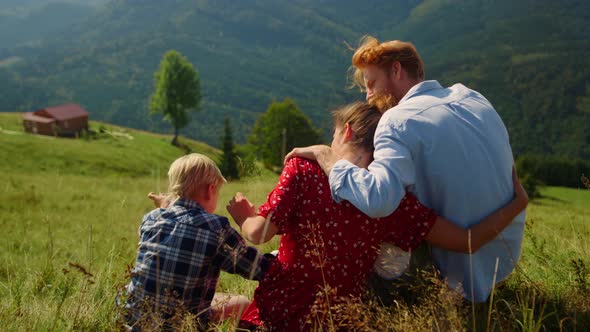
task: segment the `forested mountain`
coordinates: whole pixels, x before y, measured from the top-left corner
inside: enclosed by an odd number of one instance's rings
[[[64,3],[84,5],[91,5],[91,6],[103,4],[110,0],[2,0],[0,3],[0,11],[7,11],[12,12],[26,10],[28,9],[41,7],[49,4],[60,3]]]
[[[39,1],[35,4],[25,1],[17,5],[21,7],[11,7],[8,9],[0,7],[0,48],[9,48],[25,44],[38,44],[47,39],[59,34],[64,30],[90,16],[95,13],[95,7],[82,3]],[[2,6],[8,6],[5,2]]]
[[[170,131],[168,125],[147,114],[147,102],[153,88],[153,75],[163,54],[170,49],[176,49],[186,56],[200,72],[203,97],[203,112],[195,114],[191,126],[183,130],[183,134],[219,146],[224,116],[228,115],[237,127],[236,138],[242,143],[259,113],[263,112],[271,101],[291,97],[328,136],[330,125],[328,109],[342,103],[364,97],[356,91],[346,90],[346,74],[352,54],[347,45],[354,45],[363,34],[370,33],[383,40],[396,39],[410,40],[416,44],[426,63],[426,76],[448,85],[459,81],[482,92],[495,106],[508,125],[515,153],[532,152],[573,156],[590,159],[590,3],[583,0],[550,1],[546,0],[482,0],[462,1],[440,0],[290,0],[166,0],[115,0],[94,8],[90,16],[73,23],[42,43],[7,47],[0,45],[0,110],[28,110],[49,104],[76,102],[86,107],[93,118],[133,127],[159,131]]]
[[[104,4],[109,0],[0,0],[0,49],[5,49],[24,44],[38,43],[45,40],[50,39],[55,35],[59,35],[62,31],[90,16],[96,12],[97,6]]]

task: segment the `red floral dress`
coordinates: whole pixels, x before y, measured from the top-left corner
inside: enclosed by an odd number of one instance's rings
[[[423,206],[411,195],[406,195],[395,212],[388,217],[372,219],[365,215],[348,202],[336,203],[331,196],[328,178],[316,162],[294,157],[286,164],[276,187],[269,195],[265,204],[258,209],[258,214],[266,218],[270,215],[271,222],[278,227],[281,238],[277,260],[260,282],[255,292],[253,304],[244,313],[242,320],[259,325],[263,324],[273,331],[295,331],[310,330],[319,319],[311,308],[328,288],[337,296],[362,296],[366,286],[366,281],[378,254],[378,249],[383,241],[392,242],[406,251],[417,247],[433,226],[436,218],[435,212]]]

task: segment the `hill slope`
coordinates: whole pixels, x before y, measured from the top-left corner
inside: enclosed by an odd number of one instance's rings
[[[531,152],[568,155],[590,159],[590,3],[581,0],[551,1],[511,1],[375,0],[364,3],[350,0],[242,1],[143,1],[141,7],[130,0],[116,0],[103,7],[93,16],[59,38],[40,46],[0,50],[0,59],[16,57],[23,60],[10,66],[0,66],[0,104],[2,109],[25,110],[49,104],[76,101],[88,108],[93,118],[133,127],[161,131],[170,130],[158,119],[147,115],[147,101],[153,86],[153,75],[164,52],[169,49],[177,49],[188,57],[200,71],[204,99],[203,112],[194,116],[194,121],[183,133],[215,145],[219,144],[223,117],[228,115],[237,126],[236,137],[242,142],[258,115],[270,102],[291,96],[325,133],[330,133],[329,108],[363,96],[345,89],[345,74],[350,62],[351,53],[344,42],[353,43],[366,32],[381,38],[413,40],[426,60],[427,78],[435,78],[446,84],[461,82],[481,91],[491,100],[507,123],[516,153]]]
[[[0,113],[0,143],[3,147],[0,151],[0,171],[9,174],[15,173],[22,174],[54,174],[81,175],[99,177],[109,176],[142,177],[150,176],[165,179],[169,165],[175,159],[183,155],[184,151],[171,145],[169,136],[150,133],[93,121],[89,125],[91,130],[98,132],[95,136],[79,139],[59,138],[23,133],[21,113]],[[183,143],[188,145],[192,151],[202,153],[217,161],[220,154],[218,150],[202,143],[182,138]]]

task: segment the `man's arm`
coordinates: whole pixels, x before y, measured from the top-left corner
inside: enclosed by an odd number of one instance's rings
[[[347,200],[364,213],[371,217],[384,217],[390,215],[397,207],[405,194],[405,187],[415,183],[415,174],[414,163],[410,152],[399,137],[399,133],[386,123],[380,123],[375,134],[375,145],[374,160],[367,169],[360,168],[349,162],[341,159],[327,146],[318,145],[305,148],[296,148],[286,156],[286,160],[296,156],[318,161],[323,170],[328,174],[332,195],[335,201]]]
[[[514,167],[512,176],[514,188],[514,199],[485,218],[479,223],[472,226],[468,229],[462,228],[439,216],[429,233],[425,238],[430,244],[449,250],[466,253],[476,253],[479,249],[492,240],[506,228],[528,205],[528,195],[518,179]]]

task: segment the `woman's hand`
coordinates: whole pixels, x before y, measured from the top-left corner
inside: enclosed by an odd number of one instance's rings
[[[238,226],[241,228],[244,222],[247,218],[255,216],[255,208],[253,204],[241,193],[237,192],[235,196],[230,200],[226,208]]]
[[[515,167],[513,165],[512,174],[514,190],[514,201],[519,203],[519,207],[523,210],[527,207],[529,199],[528,195],[526,191],[520,182],[517,175]]]

